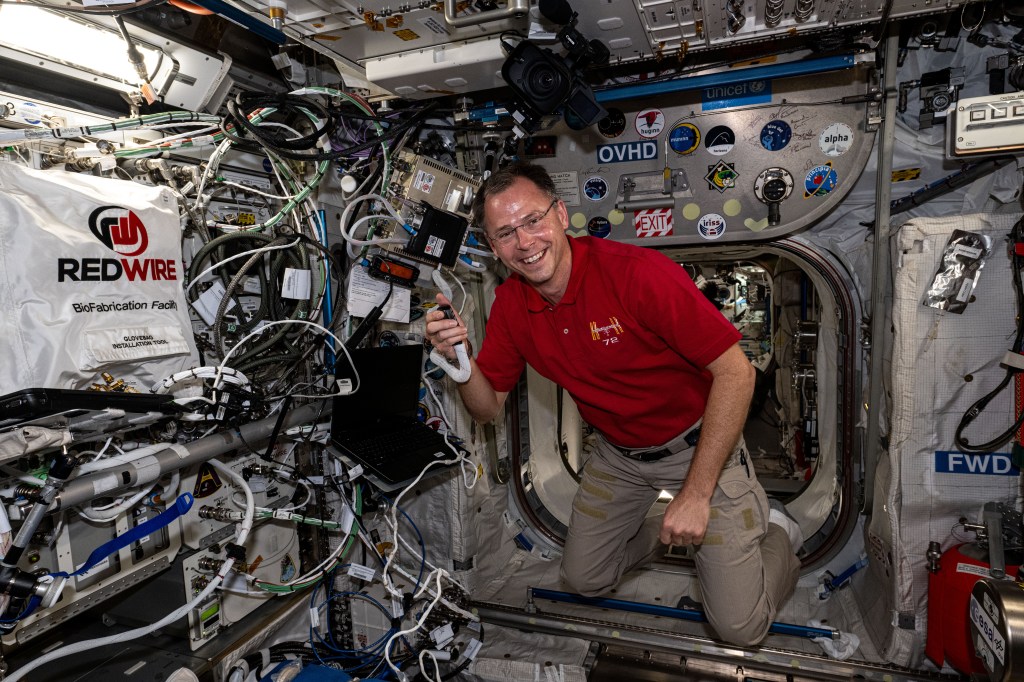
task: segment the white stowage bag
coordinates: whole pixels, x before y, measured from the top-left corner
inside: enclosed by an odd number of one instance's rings
[[[102,384],[104,372],[145,393],[170,374],[199,364],[182,286],[183,272],[180,223],[176,199],[168,189],[62,171],[38,171],[0,162],[0,395],[30,387],[87,388],[94,383]]]

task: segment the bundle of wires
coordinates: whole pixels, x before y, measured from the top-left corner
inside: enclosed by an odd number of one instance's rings
[[[955,432],[954,442],[960,451],[982,453],[994,451],[1012,438],[1024,425],[1024,408],[1018,398],[1015,421],[1004,432],[985,442],[976,444],[969,442],[962,433],[981,413],[994,398],[1004,390],[1015,376],[1019,382],[1022,371],[1019,366],[1019,359],[1024,352],[1024,217],[1015,223],[1010,234],[1010,250],[1012,257],[1012,266],[1013,286],[1016,303],[1016,331],[1014,339],[1006,358],[1015,364],[1006,363],[1006,371],[1004,377],[994,389],[976,401],[965,413],[959,423]],[[1015,447],[1015,454],[1020,457],[1021,447]]]

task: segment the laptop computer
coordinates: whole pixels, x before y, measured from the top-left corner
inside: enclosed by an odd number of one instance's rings
[[[423,359],[423,347],[418,344],[351,350],[352,361],[359,374],[359,386],[355,393],[334,397],[332,410],[331,439],[334,449],[352,463],[362,465],[366,479],[385,492],[404,488],[431,462],[456,458],[456,453],[446,442],[444,436],[417,419],[419,391]],[[355,381],[352,369],[339,358],[337,378]],[[424,474],[424,479],[447,469],[451,465],[435,465]]]

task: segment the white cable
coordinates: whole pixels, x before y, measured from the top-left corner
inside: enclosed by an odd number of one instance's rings
[[[267,252],[275,250],[280,250],[289,249],[299,244],[301,240],[297,239],[289,244],[274,246],[265,246],[239,253],[225,259],[212,265],[194,278],[185,289],[186,294],[205,276],[225,264],[239,258],[263,252]]]
[[[362,225],[371,221],[378,220],[394,220],[391,216],[378,214],[373,214],[361,218],[354,222],[349,231],[342,234],[350,246],[368,246],[386,244],[402,244],[408,241],[406,238],[386,238],[358,239],[353,236]],[[350,257],[355,257],[356,254],[350,252]],[[395,221],[401,225],[405,224],[401,221]]]
[[[473,260],[465,261],[461,259],[456,260],[456,266],[460,266],[468,268],[471,270],[480,272],[488,270],[485,264],[474,261]]]
[[[158,443],[120,453],[117,455],[112,455],[101,460],[97,460],[83,463],[76,468],[77,473],[80,475],[97,471],[101,471],[130,463],[143,457],[149,456],[167,449],[171,447],[169,443]]]
[[[460,249],[460,253],[464,253],[476,255],[481,256],[487,258],[495,258],[494,253],[489,251],[475,248],[467,246],[461,246]]]
[[[349,221],[350,216],[356,205],[364,201],[371,200],[377,200],[397,223],[404,224],[400,216],[385,198],[377,194],[366,194],[352,199],[346,207],[342,214],[340,221],[341,233],[348,242],[350,239],[350,234],[345,228]],[[358,254],[352,251],[352,243],[348,243],[346,248],[350,258],[356,258]],[[375,214],[374,217],[380,217],[380,214]]]
[[[462,282],[461,283],[461,278],[453,274],[454,281],[459,287],[462,293],[462,302],[456,309],[461,318],[465,306],[468,301],[469,296]]]
[[[449,439],[452,430],[451,421],[448,417],[440,399],[436,394],[434,385],[429,376],[424,374],[422,377],[424,384],[434,401],[435,405],[440,413],[441,417],[447,428],[445,439],[447,445],[455,452],[460,455],[458,462],[462,470],[464,485],[467,490],[472,490],[479,479],[479,473],[477,469],[467,457],[461,456],[456,447]],[[467,473],[467,465],[472,473],[472,479],[471,481]]]
[[[277,195],[259,190],[249,185],[232,181],[225,180],[221,180],[220,184],[239,188],[247,192],[268,198],[280,200],[290,200],[295,198],[295,195]]]
[[[161,619],[146,626],[109,636],[79,642],[53,650],[37,658],[5,678],[5,682],[17,682],[36,669],[58,659],[111,644],[119,644],[146,636],[176,621],[203,602],[222,582],[234,563],[234,558],[225,560],[220,570],[205,588],[190,601]]]
[[[430,360],[433,362],[452,378],[457,384],[464,384],[469,381],[472,373],[472,368],[465,343],[459,342],[454,347],[457,360],[457,366],[451,362],[436,348],[432,349],[429,355]]]
[[[337,342],[338,346],[342,351],[353,370],[355,382],[352,392],[357,391],[360,384],[360,378],[349,353],[343,342],[329,330],[321,325],[307,320],[299,320],[280,320],[268,322],[258,329],[254,330],[238,341],[234,347],[226,354],[221,364],[217,368],[218,374],[225,369],[228,361],[237,350],[243,347],[246,341],[274,326],[286,324],[299,324],[315,328],[325,333]],[[334,395],[341,395],[340,390],[337,394],[319,395],[311,395],[293,394],[293,397],[320,399]],[[219,388],[219,377],[214,384],[215,389]]]
[[[212,366],[204,366],[178,372],[163,380],[154,392],[163,394],[169,391],[171,387],[187,379],[215,379],[220,378],[224,382],[242,386],[249,386],[249,380],[244,374],[232,368],[220,368]]]
[[[390,655],[390,650],[393,643],[398,638],[415,632],[420,629],[427,618],[433,609],[440,600],[442,591],[441,586],[441,575],[442,571],[438,570],[435,574],[437,585],[436,595],[429,605],[425,608],[418,621],[410,628],[396,632],[389,638],[384,648],[384,652],[385,660],[390,668],[394,671],[400,680],[407,679],[404,673],[391,662]],[[428,583],[426,581],[415,596],[420,596]]]
[[[132,508],[147,495],[155,486],[155,481],[147,487],[143,489],[128,499],[115,504],[108,508],[97,510],[105,513],[98,515],[94,515],[88,511],[88,508],[76,507],[75,510],[80,516],[88,520],[99,523],[109,523],[115,521],[119,516]]]
[[[41,487],[45,485],[45,480],[32,476],[13,467],[5,464],[2,465],[0,465],[0,470],[16,478],[20,481],[35,486]]]
[[[165,128],[178,128],[185,125],[195,125],[202,126],[197,130],[191,130],[179,134],[163,137],[158,140],[143,144],[136,148],[132,148],[132,152],[136,149],[154,149],[154,151],[163,151],[154,148],[167,143],[183,138],[192,137],[213,131],[219,130],[218,126],[206,125],[202,122],[189,122],[185,123],[172,123],[147,126],[148,130],[159,130]]]
[[[433,682],[442,682],[440,676],[438,662],[436,657],[432,651],[427,649],[422,649],[418,657],[421,674],[425,671],[424,660],[424,656],[429,656],[433,664],[433,669],[434,677]]]

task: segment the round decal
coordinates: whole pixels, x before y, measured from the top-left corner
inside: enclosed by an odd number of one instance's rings
[[[739,215],[742,211],[742,206],[741,202],[735,199],[728,199],[723,205],[723,211],[726,216],[733,217]]]
[[[705,147],[709,153],[719,156],[724,155],[731,151],[735,144],[735,134],[728,126],[721,125],[713,128],[707,133],[705,140]]]
[[[848,151],[852,145],[853,141],[853,131],[847,124],[836,122],[828,126],[819,136],[819,146],[822,152],[827,156],[832,157],[836,157],[840,156]]]
[[[589,200],[594,201],[601,201],[608,195],[608,186],[606,181],[600,176],[593,176],[585,181],[583,188],[584,193]]]
[[[612,225],[619,225],[624,221],[625,215],[621,210],[617,209],[612,209],[608,214],[608,219]]]
[[[576,212],[571,216],[570,221],[573,227],[578,229],[583,228],[586,224],[587,220],[586,215],[580,212]]]
[[[587,226],[587,230],[590,235],[601,238],[607,237],[610,233],[611,229],[611,222],[606,218],[598,216],[591,219]]]
[[[669,146],[678,154],[683,155],[687,155],[693,152],[698,147],[701,136],[699,129],[692,123],[677,123],[673,128],[669,136]]]
[[[804,182],[805,189],[804,198],[808,198],[812,196],[824,196],[830,193],[837,186],[837,174],[830,162],[824,165],[820,165],[813,168],[806,174]]]
[[[717,239],[723,235],[726,229],[726,221],[720,214],[706,214],[699,219],[697,226],[698,231],[701,237],[708,240],[712,240]]]
[[[29,125],[40,125],[42,122],[39,106],[34,103],[30,102],[23,102],[16,108],[15,113],[23,119],[23,121]]]
[[[778,151],[786,147],[792,138],[792,130],[787,122],[779,120],[768,122],[763,128],[759,136],[762,145],[766,150],[773,151]]]
[[[598,129],[601,134],[608,138],[614,138],[620,136],[625,129],[626,123],[625,116],[622,111],[616,108],[609,108],[607,116],[598,122]]]
[[[682,212],[685,219],[690,220],[694,220],[698,218],[701,211],[699,205],[692,203],[687,203],[683,208]]]
[[[638,134],[644,138],[655,138],[665,129],[665,117],[662,111],[658,109],[645,109],[637,114],[635,121],[635,128]]]

